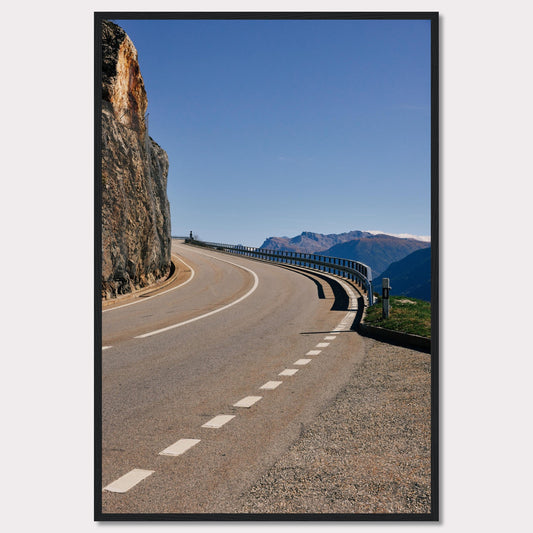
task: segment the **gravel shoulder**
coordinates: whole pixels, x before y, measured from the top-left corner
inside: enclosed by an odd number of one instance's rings
[[[425,514],[431,511],[431,356],[421,352],[387,344],[371,339],[365,339],[365,355],[362,363],[351,377],[349,383],[311,425],[303,429],[299,439],[241,499],[239,513],[402,513]]]

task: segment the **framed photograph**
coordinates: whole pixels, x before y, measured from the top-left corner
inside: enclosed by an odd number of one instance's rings
[[[439,392],[438,388],[439,304],[439,14],[434,12],[323,12],[156,13],[98,12],[94,14],[95,152],[95,521],[233,520],[435,521],[439,520]]]

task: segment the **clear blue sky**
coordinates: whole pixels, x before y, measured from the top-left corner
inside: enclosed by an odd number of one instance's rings
[[[349,20],[253,21],[115,20],[131,38],[138,51],[140,65],[148,95],[150,134],[169,155],[168,192],[174,236],[192,231],[204,240],[259,246],[268,236],[293,236],[305,231],[337,233],[353,230],[380,230],[390,233],[430,234],[430,21],[367,21]]]

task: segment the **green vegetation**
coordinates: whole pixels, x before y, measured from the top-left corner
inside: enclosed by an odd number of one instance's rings
[[[431,338],[431,305],[429,302],[413,298],[402,296],[390,296],[390,314],[389,319],[385,320],[382,317],[382,306],[381,299],[368,309],[364,321],[366,324],[392,330]]]

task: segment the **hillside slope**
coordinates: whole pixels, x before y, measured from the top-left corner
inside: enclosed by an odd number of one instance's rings
[[[374,291],[380,294],[382,285],[382,278],[390,278],[391,290],[391,295],[401,295],[431,301],[431,248],[425,248],[416,251],[399,261],[393,263],[379,276],[373,282]]]
[[[429,247],[429,243],[420,241],[413,239],[400,238],[382,234],[377,234],[336,245],[320,253],[324,255],[355,260],[366,264],[372,268],[374,278],[385,270],[391,264],[402,259],[417,250]]]

